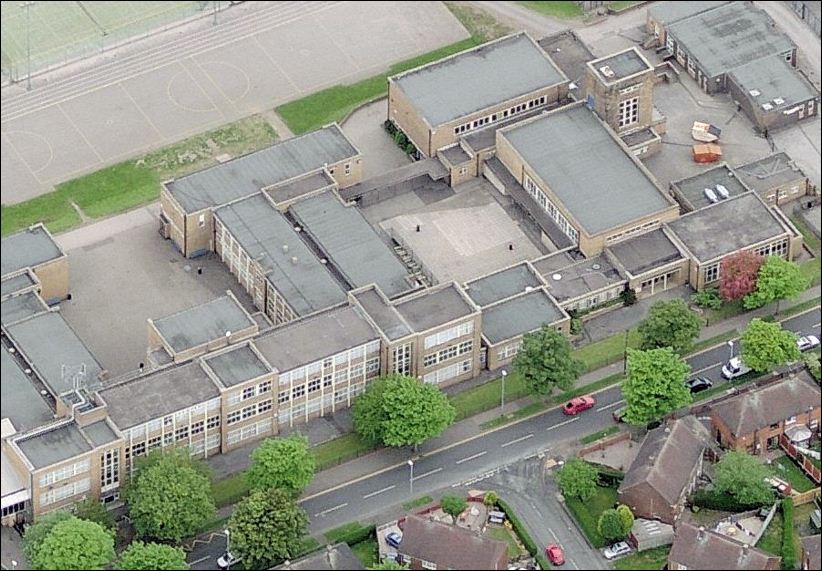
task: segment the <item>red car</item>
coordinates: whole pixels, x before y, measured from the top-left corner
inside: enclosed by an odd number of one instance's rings
[[[548,558],[553,565],[562,565],[565,563],[564,554],[562,549],[559,545],[555,544],[549,544],[545,549],[545,553]]]
[[[593,396],[589,395],[580,397],[576,397],[564,405],[563,412],[567,415],[575,415],[594,406],[596,402]]]

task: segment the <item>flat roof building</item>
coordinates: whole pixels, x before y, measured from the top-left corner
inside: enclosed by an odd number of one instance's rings
[[[487,306],[508,298],[543,286],[544,282],[529,263],[523,262],[466,283],[465,290],[468,296],[480,307]]]
[[[68,296],[69,276],[67,257],[43,224],[37,224],[26,229],[3,238],[0,242],[3,288],[3,296],[22,285],[19,279],[8,283],[9,279],[31,271],[40,283],[38,290],[45,301],[50,304],[58,302]]]
[[[610,246],[603,253],[614,265],[617,270],[628,279],[627,287],[633,290],[637,297],[644,297],[682,285],[688,281],[690,260],[686,254],[668,237],[663,229],[658,229]]]
[[[2,324],[5,325],[13,323],[43,312],[48,311],[48,307],[39,295],[33,291],[29,291],[21,295],[17,295],[6,298],[0,304],[0,311],[2,314]]]
[[[533,265],[547,283],[547,290],[566,311],[587,311],[618,298],[626,286],[626,280],[606,256],[601,254],[590,258],[579,258],[562,251],[532,261]]]
[[[808,193],[810,186],[810,182],[806,174],[795,163],[786,152],[778,152],[734,168],[737,177],[757,193],[768,205],[778,205],[801,197]]]
[[[678,208],[659,188],[653,177],[636,158],[629,153],[611,130],[584,105],[578,104],[553,111],[497,132],[497,156],[533,199],[556,220],[560,228],[585,255],[597,255],[605,245],[658,226],[662,222],[678,216]]]
[[[655,2],[647,10],[646,30],[657,38],[658,44],[663,47],[666,43],[666,28],[673,23],[728,3],[730,0],[696,0],[690,1],[670,0]]]
[[[693,176],[671,182],[670,185],[675,197],[682,207],[684,212],[698,210],[725,199],[720,191],[720,187],[727,191],[728,197],[738,196],[750,190],[736,175],[728,165],[724,162],[718,165]]]
[[[569,81],[533,39],[522,31],[481,45],[402,73],[389,78],[389,107],[388,116],[410,139],[424,155],[433,156],[442,148],[454,144],[462,134],[508,117],[565,98]]]
[[[2,409],[2,419],[9,419],[17,432],[26,432],[53,421],[55,417],[54,412],[38,392],[32,382],[8,352],[7,348],[3,347],[0,351],[0,361],[2,377],[2,394],[0,400],[0,405]]]

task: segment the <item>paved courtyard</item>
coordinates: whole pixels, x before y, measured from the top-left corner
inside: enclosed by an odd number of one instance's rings
[[[229,9],[218,26],[197,21],[198,28],[181,28],[140,42],[139,48],[99,56],[99,65],[65,77],[35,78],[34,89],[27,93],[21,84],[3,88],[0,148],[2,160],[2,203],[11,204],[47,192],[57,183],[141,153],[339,83],[355,81],[384,70],[391,64],[465,38],[467,33],[441,2],[325,2],[248,2]]]
[[[408,164],[412,160],[394,142],[382,126],[387,116],[387,99],[383,98],[362,107],[351,114],[341,126],[346,134],[364,156],[363,167],[363,178],[368,179]]]

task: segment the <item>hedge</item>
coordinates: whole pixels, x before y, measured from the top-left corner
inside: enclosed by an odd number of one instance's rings
[[[515,533],[519,536],[527,550],[531,555],[535,557],[541,553],[541,552],[516,514],[504,500],[498,499],[497,504],[502,511],[504,512],[511,523]]]
[[[596,467],[598,474],[598,485],[605,487],[619,487],[625,476],[624,472],[606,465],[595,463],[591,463]]]
[[[350,546],[376,536],[376,525],[371,525],[367,526],[346,524],[346,525],[326,533],[326,539],[332,543],[345,543]],[[354,528],[349,531],[344,529],[347,527]]]
[[[739,502],[731,495],[710,490],[702,490],[695,493],[690,500],[692,504],[701,508],[707,508],[721,511],[738,512],[757,509],[771,502],[767,502],[754,504],[743,504]]]
[[[794,537],[794,525],[793,502],[792,498],[785,498],[782,502],[783,524],[782,547],[782,565],[783,569],[796,569],[796,551]]]

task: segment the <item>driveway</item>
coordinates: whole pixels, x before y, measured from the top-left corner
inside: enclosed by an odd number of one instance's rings
[[[368,179],[408,164],[411,159],[394,142],[382,126],[387,117],[387,98],[383,98],[363,106],[351,114],[342,124],[344,131],[363,155],[364,179]]]

